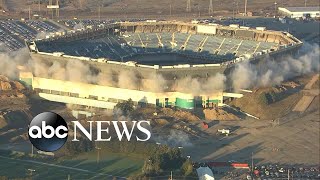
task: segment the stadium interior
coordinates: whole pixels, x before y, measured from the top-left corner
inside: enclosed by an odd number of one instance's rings
[[[246,27],[226,27],[214,25],[203,25],[166,22],[161,22],[137,23],[133,24],[129,23],[116,23],[105,27],[79,32],[74,32],[61,37],[57,36],[35,42],[39,52],[53,53],[58,52],[62,54],[80,57],[97,58],[103,58],[110,60],[125,62],[132,61],[142,64],[151,65],[167,65],[190,64],[205,64],[220,63],[232,60],[240,56],[250,55],[269,50],[273,51],[284,45],[290,44],[293,40],[278,32],[271,32],[262,30],[258,31],[250,29]],[[142,55],[157,54],[156,60],[149,56],[141,58]],[[174,54],[176,56],[169,61],[167,57]],[[166,54],[162,59],[159,55]]]

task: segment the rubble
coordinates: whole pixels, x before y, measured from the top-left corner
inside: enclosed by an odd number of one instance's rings
[[[24,85],[17,81],[10,81],[8,77],[1,75],[0,76],[0,91],[5,91],[16,90],[20,91],[25,89]]]
[[[240,120],[238,119],[240,118],[235,115],[231,113],[229,113],[224,110],[220,108],[215,108],[211,109],[206,109],[203,111],[205,116],[205,119],[208,120]]]

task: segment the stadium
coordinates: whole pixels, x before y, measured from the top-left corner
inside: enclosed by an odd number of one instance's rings
[[[217,24],[205,24],[195,21],[189,22],[147,20],[142,22],[119,22],[76,30],[59,32],[46,38],[26,42],[33,61],[52,66],[56,61],[64,67],[70,61],[79,61],[89,66],[92,72],[105,74],[110,77],[114,77],[123,71],[131,71],[143,84],[150,84],[150,74],[160,75],[166,82],[166,87],[160,89],[149,89],[139,85],[133,88],[127,87],[123,88],[116,85],[104,85],[53,79],[46,77],[38,77],[28,73],[21,73],[20,79],[37,91],[42,98],[53,101],[90,107],[112,109],[117,103],[131,98],[136,105],[153,105],[161,107],[175,107],[187,109],[215,107],[223,105],[226,98],[241,98],[242,94],[232,93],[232,87],[228,86],[218,91],[214,88],[210,91],[194,93],[182,91],[176,88],[176,82],[187,77],[201,79],[204,84],[206,79],[219,73],[229,76],[236,64],[247,60],[255,64],[262,64],[265,57],[274,58],[296,53],[298,49],[302,46],[302,42],[287,32],[273,31],[268,30],[264,27],[256,27],[255,29],[234,24],[229,26],[224,26]]]

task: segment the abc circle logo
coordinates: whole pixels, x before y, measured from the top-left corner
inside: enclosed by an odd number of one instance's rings
[[[33,119],[30,124],[28,132],[30,141],[33,145],[33,146],[42,151],[48,152],[52,152],[57,150],[61,148],[65,143],[67,141],[68,135],[68,127],[66,121],[59,115],[55,113],[51,112],[44,112],[40,114],[39,114],[35,117]]]

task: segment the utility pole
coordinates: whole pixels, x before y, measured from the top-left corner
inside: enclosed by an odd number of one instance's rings
[[[102,149],[96,146],[95,149],[96,147],[97,153],[97,162],[99,165],[100,159],[100,150]]]
[[[187,5],[186,10],[187,12],[191,12],[191,0],[187,0]]]
[[[29,20],[31,20],[31,9],[29,5]]]
[[[233,7],[232,5],[233,9],[233,20],[235,17],[235,1],[233,1]]]
[[[60,15],[60,11],[59,7],[60,9],[59,4],[59,0],[56,0],[56,6],[57,4],[56,12],[56,16],[58,19]]]
[[[236,4],[237,8],[237,14],[239,14],[239,4],[238,0]]]
[[[173,177],[172,172],[171,170],[170,180],[173,180]]]
[[[277,2],[276,1],[274,2],[275,8],[275,16],[277,13]]]
[[[245,0],[245,9],[244,16],[247,16],[247,0]]]
[[[100,13],[101,9],[101,6],[99,4],[98,12],[98,16],[99,22],[101,19],[101,11]]]
[[[305,0],[305,7],[307,7],[307,0]]]
[[[172,5],[170,3],[170,13],[169,13],[171,17],[172,13]]]
[[[41,0],[39,0],[38,3],[38,9],[40,15],[41,9]]]
[[[49,0],[49,6],[51,6],[50,10],[51,12],[51,16],[53,20],[53,13],[52,4],[52,0]]]
[[[210,0],[209,9],[209,14],[210,16],[213,15],[213,4],[212,0]]]
[[[251,170],[252,174],[253,172],[254,166],[253,168],[254,164],[253,157],[253,153],[252,151],[251,158],[251,167],[252,165]]]
[[[290,170],[288,168],[288,180],[290,180]]]

